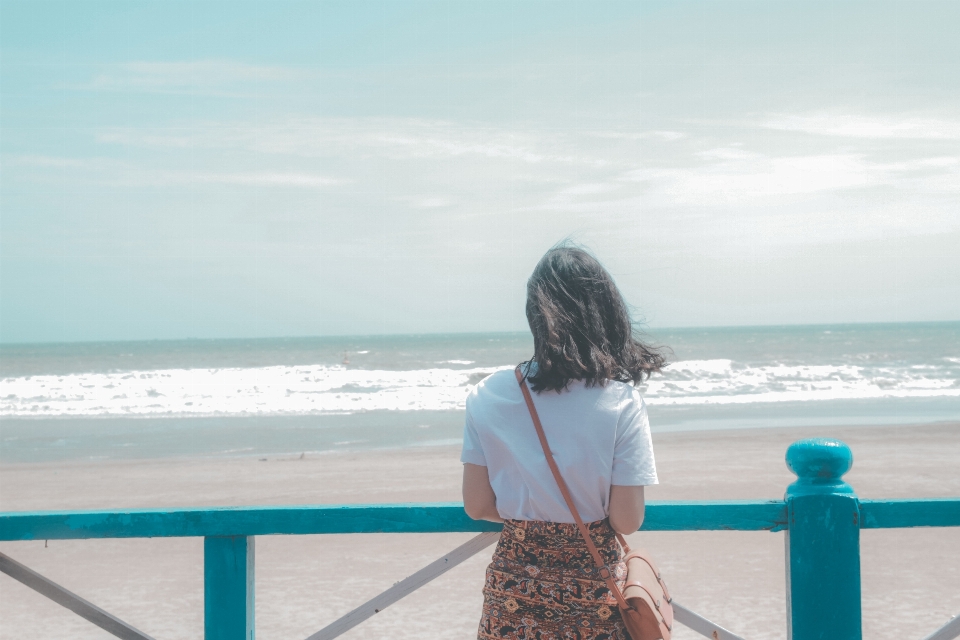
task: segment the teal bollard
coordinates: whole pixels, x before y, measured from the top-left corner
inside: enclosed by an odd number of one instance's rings
[[[254,536],[235,536],[231,537],[204,537],[204,640],[254,640],[254,594],[255,590],[254,571]]]
[[[861,615],[860,552],[859,548],[860,518],[859,502],[852,488],[840,478],[852,467],[853,456],[849,447],[841,441],[829,439],[812,439],[795,442],[786,451],[786,464],[799,478],[786,489],[788,527],[785,538],[786,550],[788,640],[862,640]]]

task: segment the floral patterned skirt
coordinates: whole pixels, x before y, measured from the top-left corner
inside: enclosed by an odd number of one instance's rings
[[[546,640],[628,640],[615,599],[602,578],[575,524],[534,521],[506,520],[495,552],[486,573],[483,609],[477,639]],[[626,571],[614,532],[607,520],[587,523],[591,537],[619,586],[625,581]]]

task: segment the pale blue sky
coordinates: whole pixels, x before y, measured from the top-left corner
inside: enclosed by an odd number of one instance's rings
[[[960,320],[960,17],[958,2],[361,2],[11,2],[3,0],[0,14],[0,342],[522,330],[524,282],[543,250],[567,236],[592,247],[651,326]]]

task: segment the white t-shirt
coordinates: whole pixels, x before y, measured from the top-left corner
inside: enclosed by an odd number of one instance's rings
[[[532,394],[550,448],[584,522],[599,521],[608,515],[611,484],[630,486],[658,484],[646,406],[638,391],[630,384],[610,380],[603,386],[586,387],[582,381],[572,381],[566,390],[559,392],[547,391]],[[487,466],[500,517],[510,519],[573,523],[573,518],[549,468],[513,370],[501,370],[481,381],[467,398],[465,431],[461,462]]]

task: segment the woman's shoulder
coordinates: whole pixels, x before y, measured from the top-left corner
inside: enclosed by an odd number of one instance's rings
[[[608,380],[604,386],[610,394],[625,399],[630,399],[642,402],[642,396],[636,386],[633,383],[614,380]]]
[[[513,368],[506,368],[496,371],[479,381],[470,392],[467,399],[468,407],[478,402],[495,402],[499,400],[513,400],[519,395],[517,382]]]
[[[571,380],[565,390],[559,393],[575,396],[583,396],[585,400],[589,397],[591,402],[601,403],[605,406],[641,400],[639,392],[632,383],[613,380],[606,380],[601,383],[590,384],[583,380]]]
[[[587,386],[583,380],[571,380],[566,389],[560,392],[543,392],[535,397],[547,395],[592,397],[591,402],[598,401],[597,396],[603,396],[608,400],[616,403],[629,402],[642,403],[642,398],[635,386],[627,382],[608,380],[602,384]],[[519,388],[513,368],[505,368],[496,371],[479,381],[468,394],[468,405],[478,402],[492,402],[503,401],[514,403],[520,400]]]

